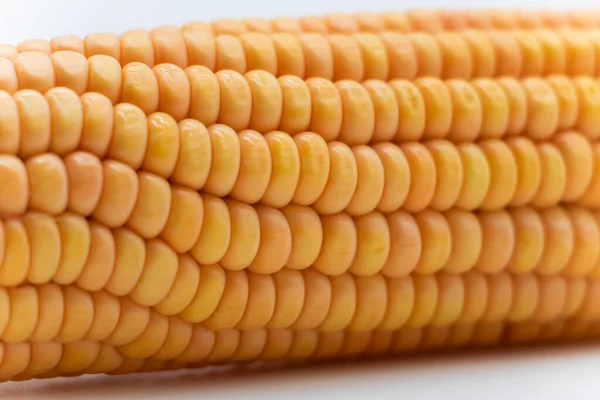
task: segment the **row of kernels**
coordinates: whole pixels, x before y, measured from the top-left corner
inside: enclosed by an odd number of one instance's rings
[[[576,129],[592,140],[600,136],[600,82],[589,78],[570,78],[555,76],[546,79],[532,78],[521,80],[506,78],[496,80],[480,79],[470,81],[423,78],[414,81],[396,80],[387,83],[373,80],[361,84],[351,81],[331,82],[317,78],[304,81],[291,75],[277,79],[265,72],[256,71],[243,76],[233,71],[222,71],[215,74],[202,67],[192,67],[171,76],[171,84],[158,85],[151,71],[148,79],[152,84],[142,82],[137,74],[136,82],[125,80],[123,102],[112,107],[110,98],[99,93],[91,92],[78,96],[74,90],[60,87],[51,89],[44,94],[30,89],[21,90],[12,95],[0,91],[0,131],[3,139],[0,149],[3,153],[20,155],[23,159],[48,151],[61,155],[78,149],[92,152],[101,158],[108,156],[127,163],[136,168],[144,162],[144,155],[156,144],[152,139],[156,131],[169,131],[171,136],[192,123],[180,122],[188,116],[206,125],[223,124],[238,132],[249,128],[264,134],[278,129],[292,135],[307,131],[315,132],[327,142],[335,140],[351,145],[385,142],[405,142],[446,138],[454,143],[521,135],[537,140],[548,139],[560,131]],[[157,66],[175,71],[177,66]],[[182,151],[188,150],[182,142]]]
[[[562,14],[564,24],[551,26],[541,23],[541,13],[529,13],[527,21],[539,19],[539,23],[520,24],[516,22],[521,14],[517,12],[497,13],[431,12],[398,13],[378,14],[333,15],[323,18],[285,19],[266,21],[221,20],[213,23],[191,22],[182,27],[166,26],[147,31],[139,29],[129,31],[120,36],[112,34],[92,34],[82,39],[72,35],[57,37],[49,41],[38,39],[27,40],[16,46],[5,45],[0,48],[0,54],[13,58],[21,52],[35,51],[47,54],[64,50],[75,51],[88,57],[99,54],[111,56],[124,64],[134,61],[143,62],[151,66],[165,62],[185,66],[199,64],[214,68],[221,58],[227,58],[236,52],[255,54],[257,50],[265,52],[273,50],[273,46],[265,46],[264,36],[272,36],[280,59],[292,60],[290,50],[301,57],[311,52],[310,46],[302,52],[295,37],[312,38],[317,35],[340,36],[356,35],[367,37],[373,34],[424,32],[428,34],[438,34],[445,30],[461,33],[470,30],[505,30],[511,32],[518,30],[551,30],[596,29],[600,27],[598,15],[587,15],[594,23],[586,25],[574,23],[569,24],[569,14]],[[492,15],[496,18],[502,15],[503,23],[495,24],[489,20]],[[248,38],[261,46],[254,46],[236,37]],[[507,24],[506,17],[515,19],[515,23]]]
[[[424,211],[415,215],[400,211],[389,214],[374,212],[354,219],[344,213],[320,218],[310,207],[291,205],[280,210],[223,200],[208,196],[200,197],[192,192],[178,192],[180,202],[186,196],[196,215],[176,210],[170,213],[165,228],[156,231],[160,238],[146,239],[139,235],[137,226],[112,230],[73,214],[64,214],[54,218],[40,213],[29,213],[21,218],[6,220],[2,225],[3,242],[0,282],[5,287],[15,287],[27,283],[42,284],[52,281],[62,284],[76,284],[89,291],[105,289],[116,295],[132,294],[144,305],[154,305],[166,298],[172,286],[177,289],[174,295],[191,297],[194,292],[194,265],[221,265],[215,268],[233,272],[247,270],[257,274],[268,275],[284,269],[303,271],[310,267],[330,277],[349,272],[358,276],[404,277],[414,272],[429,274],[441,271],[461,273],[473,270],[488,274],[506,271],[517,274],[537,273],[544,276],[557,274],[570,277],[600,276],[600,258],[597,244],[600,240],[599,214],[575,207],[566,208],[552,207],[538,211],[529,208],[473,213],[456,210],[446,212]]]
[[[175,338],[168,340],[169,330],[174,335],[191,331],[201,323],[206,334],[231,329],[245,331],[266,328],[334,332],[342,330],[357,332],[422,328],[432,326],[471,325],[481,323],[544,323],[567,318],[588,322],[597,321],[600,309],[595,303],[599,293],[597,281],[571,280],[556,276],[514,275],[504,273],[487,276],[472,272],[461,275],[442,274],[432,275],[416,275],[402,278],[358,277],[347,275],[328,277],[311,270],[297,273],[297,280],[289,281],[285,291],[275,282],[282,279],[283,272],[268,277],[242,272],[225,272],[223,287],[209,299],[205,292],[203,305],[195,299],[179,313],[162,313],[161,308],[140,305],[124,297],[116,297],[104,291],[88,292],[75,286],[44,285],[39,287],[25,286],[0,291],[5,315],[0,335],[4,343],[57,341],[62,344],[86,340],[117,346],[125,356],[144,358],[154,355],[162,346],[173,347]],[[155,359],[170,358],[163,354],[156,354]]]
[[[581,341],[597,339],[597,327],[592,323],[569,319],[558,319],[543,323],[530,321],[511,324],[492,323],[462,324],[416,328],[405,328],[394,331],[385,330],[365,331],[295,331],[286,329],[224,330],[211,333],[199,325],[192,327],[174,319],[170,319],[168,332],[161,347],[160,341],[153,341],[149,350],[157,352],[147,357],[142,357],[142,352],[133,354],[125,348],[126,356],[117,348],[108,344],[84,340],[69,343],[45,342],[2,343],[3,360],[0,364],[0,376],[2,381],[13,380],[17,381],[35,378],[41,379],[67,375],[72,376],[83,374],[107,374],[117,375],[126,373],[163,371],[187,368],[199,368],[215,365],[258,361],[267,362],[303,360],[325,361],[361,357],[374,357],[421,352],[522,344]],[[156,350],[157,342],[160,348]]]
[[[160,82],[167,80],[170,71],[155,68],[166,63],[184,69],[193,66],[202,66],[212,71],[233,70],[241,74],[258,70],[262,70],[277,77],[291,75],[303,79],[318,77],[332,81],[345,80],[363,81],[373,79],[381,80],[404,79],[410,80],[420,77],[435,77],[445,79],[469,79],[473,78],[545,76],[555,74],[599,76],[600,63],[595,61],[600,55],[600,31],[556,31],[483,32],[479,31],[446,32],[433,35],[422,33],[394,33],[322,36],[317,34],[295,36],[283,34],[272,36],[256,33],[247,34],[239,38],[231,36],[203,37],[203,44],[195,44],[194,49],[203,48],[202,54],[194,56],[192,62],[177,61],[182,57],[168,56],[149,63],[142,58],[131,58],[120,62],[109,54],[92,54],[84,55],[72,50],[62,50],[49,54],[37,51],[27,51],[0,59],[1,89],[9,91],[28,88],[44,91],[56,86],[69,85],[80,94],[84,90],[92,91],[101,86],[113,86],[121,80],[120,68],[132,64],[141,64],[153,69]],[[114,88],[110,98],[119,97],[118,89]],[[185,56],[191,51],[182,48]],[[212,54],[207,53],[206,47],[211,48]],[[174,52],[178,46],[169,46]]]
[[[136,149],[140,157],[131,151],[123,152],[122,161],[101,158],[88,152],[76,151],[61,158],[51,153],[38,154],[24,162],[14,155],[0,155],[0,173],[7,189],[0,194],[0,209],[4,215],[19,215],[30,209],[56,216],[68,210],[86,217],[90,216],[110,228],[128,225],[144,238],[156,237],[162,231],[176,229],[176,221],[195,220],[201,206],[200,190],[212,205],[206,224],[218,226],[223,218],[230,220],[226,205],[253,208],[249,205],[260,203],[255,212],[269,220],[278,219],[268,214],[290,204],[309,206],[320,215],[334,215],[343,211],[354,217],[377,211],[388,213],[401,209],[416,213],[428,208],[440,211],[456,208],[467,210],[499,210],[507,206],[550,207],[565,201],[596,208],[600,183],[594,176],[600,162],[600,147],[576,132],[559,133],[552,141],[534,142],[525,138],[512,138],[505,142],[497,139],[455,145],[443,139],[420,143],[362,145],[350,147],[340,142],[327,143],[316,134],[307,132],[292,137],[282,132],[272,132],[264,136],[254,131],[244,131],[238,134],[224,125],[213,125],[207,129],[197,121],[183,120],[178,126],[173,122],[173,129],[159,129],[149,136],[149,152],[143,147]],[[147,140],[145,126],[139,131],[140,137],[132,140],[139,143]],[[251,217],[240,209],[240,216]],[[220,197],[230,197],[226,204]]]
[[[524,138],[513,138],[508,141],[490,140],[477,144],[467,143],[456,146],[444,140],[398,145],[389,143],[350,147],[340,142],[325,143],[317,134],[305,133],[292,137],[279,131],[263,136],[253,131],[244,131],[237,135],[231,129],[221,125],[205,128],[199,123],[189,120],[190,130],[182,129],[191,144],[183,156],[195,150],[189,157],[178,157],[179,133],[175,127],[172,138],[167,137],[164,131],[156,131],[166,144],[159,143],[163,157],[149,157],[137,174],[131,165],[110,159],[102,160],[87,152],[73,152],[62,159],[50,153],[35,156],[24,162],[15,156],[0,155],[0,172],[8,188],[0,198],[0,204],[5,215],[17,215],[31,209],[55,215],[68,210],[94,218],[113,229],[128,223],[145,238],[153,237],[167,226],[172,206],[175,214],[197,212],[185,195],[197,190],[219,197],[227,196],[247,204],[259,203],[279,209],[289,204],[310,205],[321,215],[331,215],[344,211],[356,217],[376,210],[390,212],[401,209],[416,213],[428,207],[442,211],[451,208],[497,210],[508,205],[546,207],[563,202],[576,202],[584,206],[596,207],[599,182],[593,177],[600,161],[598,145],[573,132],[557,135],[553,141],[536,143]],[[168,143],[172,149],[168,168],[162,168]],[[153,211],[153,218],[142,217],[149,210]],[[184,186],[171,187],[169,179]],[[178,174],[169,173],[174,165]]]

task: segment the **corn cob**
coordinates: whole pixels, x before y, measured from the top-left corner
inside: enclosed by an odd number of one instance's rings
[[[117,374],[190,368],[229,363],[340,359],[466,348],[596,339],[600,324],[600,80],[600,18],[596,13],[414,12],[407,13],[332,15],[319,18],[200,22],[146,32],[26,41],[15,47],[3,46],[0,67],[0,245],[0,381],[100,373]]]

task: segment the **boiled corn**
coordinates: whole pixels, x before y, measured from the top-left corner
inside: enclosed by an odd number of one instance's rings
[[[0,49],[0,262],[0,381],[100,373],[117,374],[190,368],[234,362],[314,360],[598,338],[600,323],[600,21],[598,14],[526,12],[412,12],[405,13],[332,15],[316,18],[201,22],[123,34],[32,40]]]

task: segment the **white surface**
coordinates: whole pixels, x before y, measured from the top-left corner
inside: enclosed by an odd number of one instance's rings
[[[0,397],[5,398],[75,397],[158,398],[257,399],[330,399],[335,398],[423,400],[430,399],[492,400],[499,399],[600,399],[600,346],[572,349],[563,348],[544,351],[537,350],[399,361],[392,361],[299,369],[270,371],[259,373],[223,373],[206,375],[189,371],[172,374],[150,374],[125,377],[108,377],[100,376],[6,384],[0,385]],[[17,43],[22,40],[39,37],[46,38],[66,34],[84,35],[97,32],[122,32],[128,29],[182,23],[192,20],[210,20],[221,17],[257,17],[296,16],[337,11],[379,11],[412,8],[468,8],[476,4],[480,8],[583,8],[600,7],[598,0],[577,0],[554,3],[547,0],[457,0],[450,1],[436,0],[409,1],[387,0],[263,0],[216,1],[188,0],[33,0],[27,1],[1,0],[0,43]]]

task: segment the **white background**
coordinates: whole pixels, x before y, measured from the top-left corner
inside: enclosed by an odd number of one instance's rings
[[[585,347],[499,352],[493,353],[404,360],[261,372],[214,372],[210,374],[190,371],[168,374],[150,374],[121,377],[92,376],[79,378],[0,384],[0,397],[5,398],[75,397],[150,398],[263,399],[330,399],[334,398],[423,400],[430,399],[490,400],[501,399],[575,399],[580,400],[600,398],[600,347]],[[21,40],[69,34],[84,35],[99,32],[119,33],[132,28],[151,28],[161,25],[180,24],[193,20],[210,20],[221,17],[251,17],[297,16],[338,11],[381,11],[414,8],[472,8],[476,3],[478,8],[542,8],[567,9],[600,7],[598,0],[563,0],[554,4],[549,0],[403,0],[241,0],[237,1],[211,0],[32,0],[28,1],[0,0],[0,43],[16,44]]]

